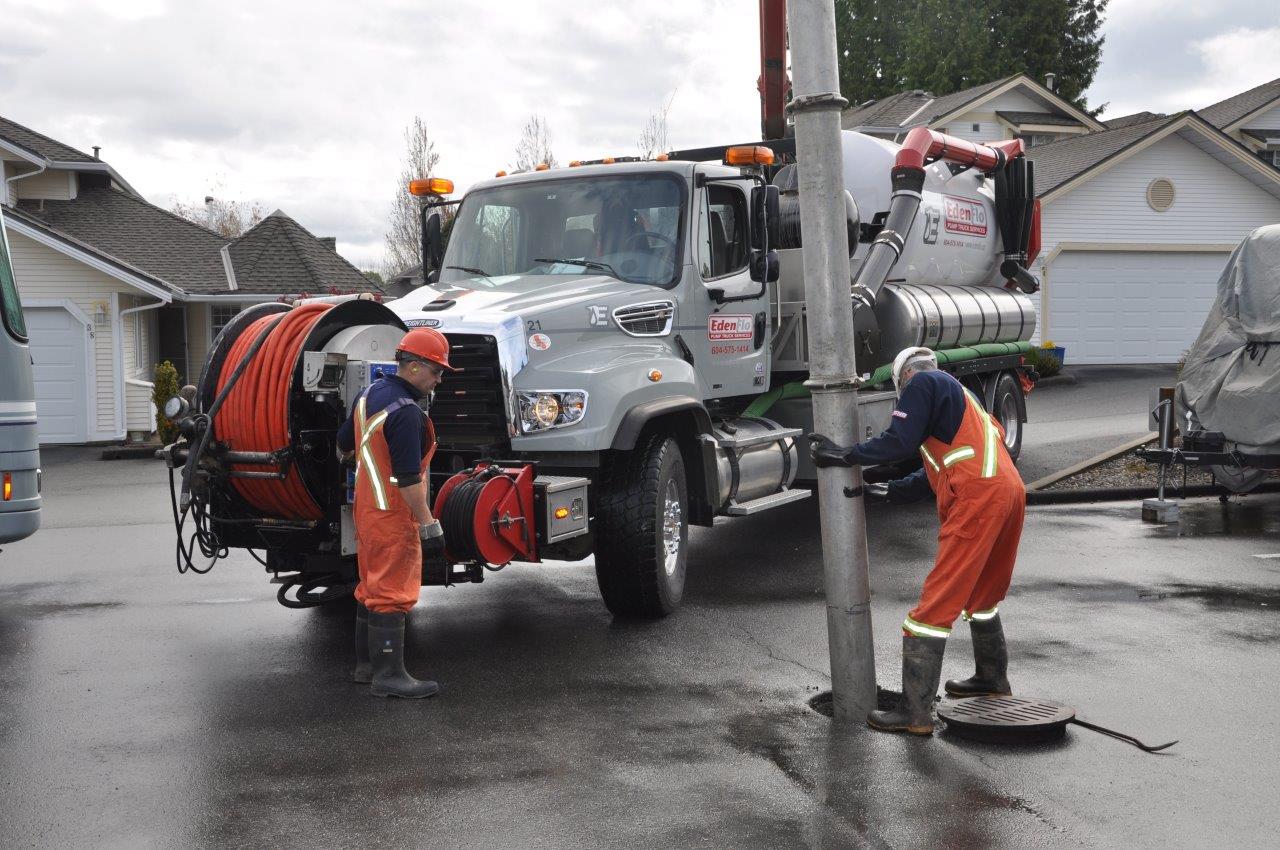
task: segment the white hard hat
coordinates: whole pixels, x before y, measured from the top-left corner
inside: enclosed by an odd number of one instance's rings
[[[901,378],[903,373],[909,366],[913,366],[919,363],[926,362],[936,369],[937,365],[936,356],[931,349],[924,347],[909,347],[900,351],[894,360],[892,368],[892,377],[896,392],[901,393]]]

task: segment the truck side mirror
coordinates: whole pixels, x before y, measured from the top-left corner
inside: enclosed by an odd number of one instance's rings
[[[423,282],[435,282],[428,277],[432,272],[438,274],[442,260],[443,251],[442,228],[442,215],[438,209],[423,208],[422,213],[421,240]]]
[[[780,205],[779,200],[779,188],[771,185],[755,186],[751,193],[752,210],[751,247],[757,251],[768,251],[771,245],[776,239]]]
[[[777,252],[773,250],[766,251],[753,251],[751,256],[750,273],[752,280],[763,283],[775,282],[779,279],[780,271],[780,264]]]

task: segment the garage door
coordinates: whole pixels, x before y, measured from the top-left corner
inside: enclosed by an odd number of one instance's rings
[[[1048,281],[1049,306],[1044,337],[1067,349],[1066,356],[1068,364],[1172,363],[1177,361],[1197,337],[1215,297],[1217,280],[1229,257],[1228,253],[1092,252],[1065,251],[1052,262]]]
[[[28,328],[35,380],[38,432],[41,443],[77,443],[87,441],[86,378],[85,350],[87,331],[83,323],[63,308],[29,308],[24,311]]]

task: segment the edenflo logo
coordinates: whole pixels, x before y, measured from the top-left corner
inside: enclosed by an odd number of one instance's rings
[[[945,228],[947,232],[984,236],[988,233],[987,211],[983,204],[966,198],[944,195]]]
[[[754,324],[751,315],[711,315],[708,320],[708,338],[713,341],[753,339],[754,335]]]

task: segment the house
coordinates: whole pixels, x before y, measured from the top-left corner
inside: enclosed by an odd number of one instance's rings
[[[1104,125],[1053,92],[1051,74],[1043,86],[1021,73],[988,83],[942,96],[919,90],[907,91],[847,109],[842,113],[841,128],[899,142],[911,128],[924,127],[971,141],[991,141],[1021,137],[1029,147],[1104,129]]]
[[[1141,112],[1100,122],[1054,94],[1051,78],[1043,86],[1021,74],[957,92],[940,96],[920,91],[903,92],[844,111],[841,127],[899,141],[911,128],[924,127],[978,142],[1022,138],[1027,145],[1042,209],[1042,251],[1031,269],[1042,277],[1036,340],[1049,340],[1066,348],[1068,360],[1073,364],[1170,363],[1177,361],[1197,336],[1215,294],[1215,284],[1231,250],[1251,229],[1280,220],[1280,173],[1268,166],[1280,142],[1280,94],[1280,79],[1204,109],[1171,115]]]
[[[210,344],[222,326],[245,306],[305,293],[382,292],[334,251],[333,240],[318,239],[281,211],[276,211],[239,237],[231,240],[149,203],[95,151],[91,156],[9,120],[0,118],[0,162],[3,166],[5,221],[15,275],[26,316],[35,368],[38,420],[42,444],[114,441],[150,434],[155,428],[151,378],[157,361],[172,360],[184,381],[195,381]]]
[[[1205,119],[1274,167],[1280,168],[1280,79],[1276,79],[1226,99],[1200,110],[1200,115]]]
[[[1280,221],[1280,173],[1195,111],[1154,117],[1028,149],[1042,212],[1042,248],[1032,270],[1041,276],[1038,337],[1066,347],[1068,362],[1081,364],[1174,363],[1196,338],[1214,299],[1217,280],[1236,244],[1255,227]]]

